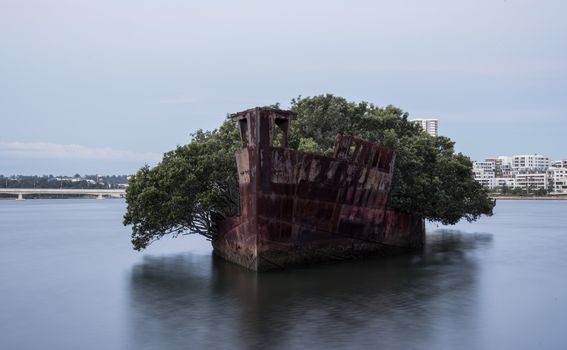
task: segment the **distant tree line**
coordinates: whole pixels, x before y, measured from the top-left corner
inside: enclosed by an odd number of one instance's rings
[[[493,195],[514,196],[544,196],[548,195],[550,191],[544,188],[537,188],[533,184],[527,187],[512,187],[504,185],[505,186],[496,187],[492,189],[490,193]]]
[[[51,189],[116,189],[122,187],[119,185],[127,184],[128,180],[128,175],[83,175],[76,174],[73,176],[64,176],[44,175],[40,176],[34,175],[30,176],[24,175],[18,175],[10,176],[0,175],[0,188],[28,188]]]

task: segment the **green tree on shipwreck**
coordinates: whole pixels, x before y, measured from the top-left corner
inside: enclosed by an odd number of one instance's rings
[[[405,212],[410,212],[425,219],[453,225],[462,219],[473,221],[483,215],[492,215],[494,201],[489,198],[487,190],[473,179],[472,163],[468,157],[454,151],[454,143],[447,137],[433,137],[423,131],[419,125],[408,120],[408,115],[398,108],[391,106],[381,108],[366,102],[351,102],[329,94],[291,100],[291,108],[299,116],[290,126],[289,147],[303,151],[332,155],[336,134],[351,135],[395,149],[397,153],[389,207]],[[145,165],[131,179],[126,194],[127,208],[123,224],[132,226],[132,241],[134,249],[141,250],[165,235],[200,234],[210,239],[214,238],[218,223],[225,218],[239,215],[239,192],[236,165],[234,154],[240,147],[238,131],[235,123],[227,119],[219,128],[212,131],[198,131],[192,135],[191,142],[165,154],[162,161],[152,169]]]

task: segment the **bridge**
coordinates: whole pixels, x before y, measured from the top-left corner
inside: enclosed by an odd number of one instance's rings
[[[0,188],[0,194],[5,194],[17,196],[17,200],[24,200],[24,195],[78,195],[95,197],[98,199],[104,199],[105,197],[114,198],[121,198],[125,196],[125,189],[36,189]]]

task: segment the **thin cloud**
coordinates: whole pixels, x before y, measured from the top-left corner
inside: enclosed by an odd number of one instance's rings
[[[40,159],[69,159],[92,160],[123,161],[143,162],[150,163],[156,162],[160,160],[163,155],[153,152],[137,152],[122,150],[118,150],[107,147],[99,148],[88,147],[83,145],[71,144],[62,144],[38,142],[29,143],[19,142],[0,142],[0,155],[5,155],[15,157],[20,157]]]

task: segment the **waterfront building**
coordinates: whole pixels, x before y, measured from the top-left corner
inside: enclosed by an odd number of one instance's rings
[[[490,172],[495,172],[496,170],[496,161],[492,159],[487,159],[484,161],[473,161],[473,167],[477,169],[481,169]]]
[[[540,171],[546,171],[551,165],[550,158],[539,154],[533,154],[531,155],[514,155],[513,158],[512,170],[525,171],[533,170]]]
[[[525,155],[501,156],[485,159],[482,161],[473,161],[473,168],[474,178],[486,188],[491,189],[506,187],[513,188],[520,188],[530,192],[538,190],[545,189],[555,193],[567,193],[567,160],[555,161],[551,161],[548,157],[538,154]]]
[[[504,187],[513,188],[517,187],[516,185],[516,181],[515,177],[496,177],[493,182],[494,182],[495,187],[501,188]]]
[[[541,173],[524,173],[516,174],[515,178],[516,186],[517,187],[524,189],[528,192],[529,191],[534,191],[542,189],[548,189],[548,175],[546,171]]]
[[[432,136],[438,137],[438,119],[414,119],[410,121],[417,122],[422,128],[422,129]]]
[[[501,160],[497,158],[488,158],[484,160],[485,165],[482,165],[486,167],[491,167],[494,172],[496,177],[500,177],[503,175],[502,172],[502,160]]]
[[[497,164],[500,168],[496,170],[498,176],[507,177],[513,176],[513,172],[512,168],[513,164],[513,159],[515,159],[511,156],[499,156],[496,158],[498,163]]]
[[[496,186],[495,183],[495,175],[494,171],[485,169],[480,167],[476,167],[474,163],[473,164],[473,171],[475,180],[482,184],[483,186],[487,188],[492,189]]]
[[[550,191],[557,193],[567,193],[567,167],[553,167],[548,169],[548,175],[549,187]]]
[[[499,157],[495,157],[502,163],[502,166],[507,166],[512,167],[514,159],[514,157],[512,156],[497,156]]]
[[[504,187],[513,188],[518,187],[516,181],[516,177],[496,177],[494,173],[485,171],[481,169],[477,169],[474,173],[475,179],[477,181],[485,187],[489,189],[492,189]]]

